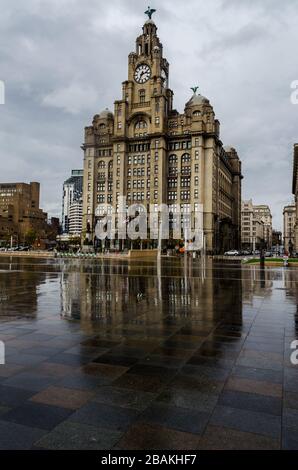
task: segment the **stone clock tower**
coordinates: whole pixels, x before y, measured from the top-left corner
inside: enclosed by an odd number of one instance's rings
[[[208,99],[197,93],[197,87],[193,88],[194,93],[190,100],[186,103],[184,113],[180,115],[173,107],[173,92],[169,88],[169,63],[163,56],[163,47],[157,34],[157,27],[151,17],[154,10],[149,9],[146,13],[149,17],[143,26],[141,35],[137,37],[135,51],[128,55],[128,79],[122,83],[122,99],[114,101],[114,114],[107,109],[95,115],[91,126],[85,128],[84,163],[83,239],[95,240],[95,227],[98,216],[96,209],[99,204],[106,203],[112,205],[117,216],[119,212],[119,198],[125,195],[128,206],[139,202],[149,210],[150,205],[168,204],[171,214],[179,210],[192,213],[198,205],[204,205],[204,230],[206,237],[206,244],[208,252],[216,252],[239,246],[240,223],[241,173],[241,164],[234,148],[224,149],[219,138],[219,123],[215,118],[213,109]],[[117,241],[106,242],[114,246]],[[148,240],[147,245],[152,247],[152,242]]]

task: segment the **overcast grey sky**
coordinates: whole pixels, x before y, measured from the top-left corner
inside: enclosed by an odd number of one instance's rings
[[[113,100],[121,98],[121,84],[127,77],[127,54],[135,48],[135,41],[145,20],[144,12],[148,4],[137,0],[17,0],[0,0],[1,56],[0,78],[6,84],[6,104],[0,107],[0,182],[37,180],[41,182],[42,207],[52,215],[60,215],[62,184],[73,168],[81,168],[83,155],[80,148],[84,126],[89,125],[94,115],[106,107],[113,109]],[[201,93],[209,98],[221,123],[221,137],[225,145],[232,145],[237,149],[243,164],[243,198],[253,197],[254,203],[267,203],[272,207],[274,227],[281,228],[283,205],[291,201],[292,151],[294,142],[298,141],[298,105],[290,104],[291,82],[298,79],[297,45],[298,41],[298,2],[293,0],[197,0],[152,0],[151,6],[157,9],[154,19],[158,27],[158,33],[164,47],[164,54],[170,63],[170,86],[174,91],[175,106],[181,113],[190,95],[190,87],[198,83]]]

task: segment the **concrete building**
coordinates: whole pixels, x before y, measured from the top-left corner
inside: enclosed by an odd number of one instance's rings
[[[271,211],[268,205],[262,204],[264,205],[254,205],[254,212],[255,218],[263,222],[264,226],[264,238],[265,246],[267,249],[271,249],[272,243],[272,218]]]
[[[246,201],[242,201],[241,218],[241,245],[243,249],[248,249],[253,251],[263,248],[264,242],[264,232],[265,228],[264,223],[260,218],[256,216],[255,211],[255,207],[253,204],[252,199]]]
[[[293,170],[293,174],[292,191],[294,195],[295,199],[296,213],[296,218],[294,232],[294,237],[293,244],[294,242],[293,251],[297,253],[298,251],[298,144],[294,144],[294,153]]]
[[[72,231],[75,227],[76,231],[80,226],[81,228],[79,233],[81,233],[82,225],[82,221],[78,221],[79,214],[82,214],[82,208],[83,207],[79,208],[80,204],[82,206],[83,179],[83,170],[79,169],[75,169],[71,171],[71,177],[66,180],[63,185],[62,216],[62,233],[65,234],[70,233],[70,224],[72,227]],[[76,220],[71,223],[70,218],[71,207],[74,203],[74,207],[72,213]]]
[[[173,106],[173,92],[169,87],[169,64],[163,53],[163,47],[157,35],[157,27],[151,18],[144,25],[141,35],[137,37],[135,51],[128,55],[128,77],[122,84],[122,97],[114,102],[114,114],[107,109],[95,115],[91,125],[85,128],[84,155],[83,237],[94,241],[96,224],[99,218],[96,209],[99,203],[107,203],[113,206],[116,216],[116,228],[119,221],[119,198],[125,195],[128,207],[134,203],[142,203],[149,213],[150,205],[156,211],[158,205],[163,203],[168,205],[170,212],[170,220],[174,220],[176,211],[191,213],[193,229],[195,211],[203,206],[203,225],[207,251],[211,253],[222,252],[231,248],[240,248],[241,190],[241,163],[234,147],[224,147],[220,139],[220,124],[216,117],[209,99],[197,93],[197,87],[193,87],[193,94],[187,102],[183,113],[179,113]],[[147,239],[147,247],[153,247],[155,242]],[[186,235],[184,227],[182,213],[182,238]],[[117,246],[117,240],[110,242]]]
[[[38,237],[45,236],[47,229],[47,214],[39,207],[40,191],[40,184],[37,182],[31,182],[30,184],[22,183],[0,183],[0,239],[7,240],[12,236],[15,238],[15,243],[25,243],[26,236],[31,231],[35,232]]]
[[[81,236],[82,228],[82,214],[83,206],[82,199],[78,199],[80,200],[74,200],[70,206],[69,210],[69,214],[68,233],[71,235],[76,235],[79,237]]]
[[[295,204],[291,204],[293,205],[288,205],[284,207],[283,212],[283,233],[284,249],[290,253],[293,253],[295,250],[295,237],[296,215],[296,208]]]

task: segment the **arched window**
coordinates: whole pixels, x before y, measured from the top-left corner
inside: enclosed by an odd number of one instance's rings
[[[189,162],[190,162],[190,154],[186,153],[182,155],[181,159],[182,163]]]
[[[143,120],[139,120],[135,125],[135,129],[146,129],[147,127],[147,122]]]
[[[104,169],[106,165],[105,166],[105,161],[101,160],[100,162],[99,160],[98,167],[98,168],[103,169]]]
[[[177,163],[177,155],[173,154],[169,156],[169,163]]]
[[[197,110],[193,112],[193,116],[196,117],[200,116],[201,115],[201,111]]]
[[[99,126],[100,129],[103,129],[107,126],[103,123],[101,123]]]

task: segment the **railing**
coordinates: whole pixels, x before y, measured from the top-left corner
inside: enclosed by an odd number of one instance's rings
[[[132,105],[132,109],[146,107],[150,107],[150,103],[151,105],[150,101],[146,101],[148,102],[144,102],[136,103]]]

